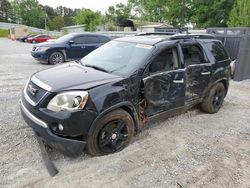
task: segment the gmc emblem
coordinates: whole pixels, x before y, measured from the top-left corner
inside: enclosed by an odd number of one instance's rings
[[[33,88],[33,87],[30,83],[27,88],[27,89],[33,97],[34,96],[35,96],[38,91],[38,89]]]

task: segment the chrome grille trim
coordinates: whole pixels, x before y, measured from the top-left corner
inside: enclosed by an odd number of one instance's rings
[[[21,99],[20,101],[20,105],[22,110],[26,115],[27,117],[38,125],[45,128],[48,128],[48,125],[43,121],[38,118],[28,111],[28,110],[24,105]]]
[[[35,102],[28,96],[27,92],[27,88],[30,81],[30,80],[34,83],[32,80],[32,78],[28,80],[23,91],[24,97],[32,106],[36,106],[48,93],[47,91],[43,96],[44,97],[42,97],[37,101],[39,102]]]
[[[34,76],[32,76],[31,79],[32,82],[41,88],[45,90],[50,91],[52,90],[52,87],[43,82]]]

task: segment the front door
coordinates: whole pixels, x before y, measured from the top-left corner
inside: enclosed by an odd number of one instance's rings
[[[144,85],[144,95],[146,104],[145,109],[145,115],[150,116],[154,115],[158,113],[166,111],[183,106],[184,106],[185,102],[185,85],[184,78],[185,70],[180,68],[180,64],[178,58],[177,47],[172,47],[174,48],[169,48],[164,50],[157,55],[154,59],[150,65],[148,71],[150,75],[143,79]]]
[[[79,59],[87,54],[84,53],[86,53],[85,38],[85,37],[80,36],[82,37],[77,37],[72,40],[74,42],[70,44],[69,43],[67,47],[66,48],[66,52],[68,60],[69,59]]]

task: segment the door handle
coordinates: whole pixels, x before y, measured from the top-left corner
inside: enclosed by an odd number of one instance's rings
[[[208,71],[206,72],[202,72],[201,75],[210,75],[212,73]]]
[[[179,83],[177,84],[181,83],[184,83],[184,79],[183,78],[180,80],[173,80],[173,83]]]

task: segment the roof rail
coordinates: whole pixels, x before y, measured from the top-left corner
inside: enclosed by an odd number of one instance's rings
[[[215,39],[217,38],[213,35],[209,34],[176,34],[172,36],[169,38],[174,40],[177,39]]]
[[[173,35],[177,33],[167,32],[142,32],[135,35],[137,36],[141,36],[156,35]]]

